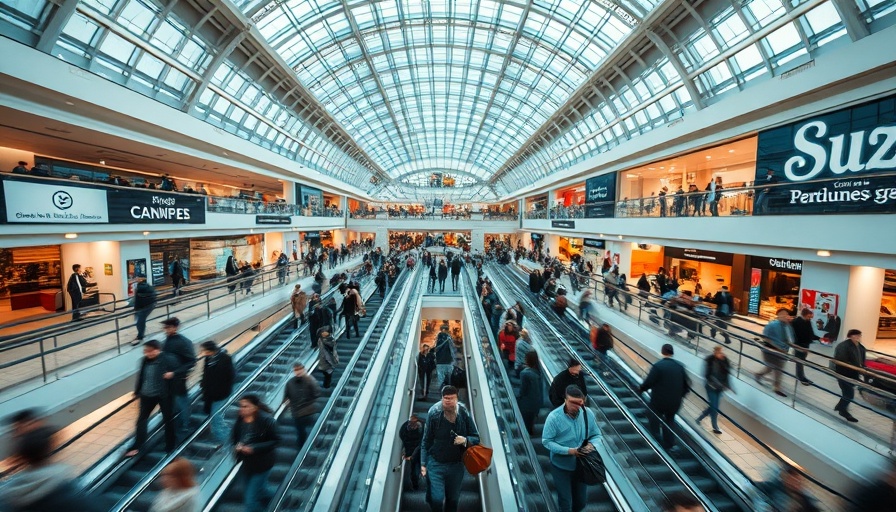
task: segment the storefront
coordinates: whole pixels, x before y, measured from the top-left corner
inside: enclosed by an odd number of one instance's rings
[[[567,261],[572,261],[581,255],[583,247],[583,238],[563,237],[562,235],[559,239],[559,258],[569,260]]]
[[[484,236],[484,244],[487,249],[495,249],[501,247],[512,249],[515,247],[515,242],[516,236],[511,234],[500,234],[486,233]]]
[[[883,291],[880,309],[877,338],[896,338],[896,270],[887,269],[885,271]]]
[[[734,254],[711,251],[670,247],[665,247],[664,252],[665,266],[670,277],[678,278],[680,283],[679,290],[684,291],[688,290],[705,298],[719,292],[722,286],[729,286],[736,299],[738,295],[732,285],[732,267],[734,260]]]
[[[746,312],[751,315],[757,315],[761,318],[769,320],[775,317],[777,311],[783,307],[791,311],[796,311],[801,285],[802,261],[769,257],[750,256],[746,263],[750,270],[749,292]]]
[[[636,282],[642,274],[646,274],[650,276],[657,274],[660,267],[664,266],[664,257],[663,246],[652,244],[641,244],[631,243],[630,275],[628,276],[630,281]]]
[[[532,245],[531,249],[537,253],[537,254],[541,254],[543,251],[545,241],[544,239],[544,235],[540,233],[530,233],[531,246]]]
[[[587,238],[582,238],[582,254],[584,259],[584,263],[587,269],[591,272],[599,272],[606,248],[606,240]]]
[[[182,266],[186,270],[188,275],[191,267],[190,256],[190,240],[186,238],[182,239],[166,239],[152,240],[149,242],[150,256],[150,269],[151,277],[149,280],[153,286],[163,286],[173,284],[169,273],[171,262],[176,259],[180,261]]]
[[[535,219],[540,218],[544,219],[547,218],[548,204],[548,195],[538,195],[540,196],[529,197],[525,199],[525,217]]]
[[[61,262],[61,250],[59,245],[0,249],[0,312],[16,311],[31,308],[41,308],[46,311],[55,311],[62,307],[63,274]]]

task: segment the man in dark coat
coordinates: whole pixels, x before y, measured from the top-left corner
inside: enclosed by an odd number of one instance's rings
[[[452,279],[452,283],[453,291],[457,291],[458,287],[459,276],[461,271],[462,263],[460,257],[456,257],[451,260],[451,267],[450,267]]]
[[[332,331],[332,326],[333,318],[329,308],[324,306],[319,300],[314,304],[312,313],[309,316],[309,337],[311,341],[312,350],[317,347],[317,342],[318,334],[321,328],[327,328],[328,331]]]
[[[421,468],[421,456],[420,452],[424,429],[422,423],[416,414],[412,414],[409,420],[400,427],[399,436],[402,442],[403,450],[403,458],[406,463],[404,488],[413,488],[415,491],[419,489],[419,480]]]
[[[447,278],[448,272],[448,268],[444,260],[439,262],[438,271],[438,278],[440,290],[440,294],[444,292],[445,282]]]
[[[228,437],[228,431],[224,423],[224,414],[219,412],[226,406],[227,400],[232,392],[233,385],[235,378],[235,372],[231,357],[226,350],[221,349],[214,341],[206,341],[201,344],[200,356],[204,357],[204,369],[200,385],[204,404],[204,411],[206,415],[212,415],[210,430],[219,447],[227,443]]]
[[[134,303],[135,317],[137,332],[137,338],[130,344],[135,346],[141,343],[144,339],[146,323],[157,302],[157,295],[155,289],[147,283],[145,278],[140,278],[135,289]]]
[[[77,321],[82,320],[79,308],[88,284],[86,280],[81,274],[81,264],[74,264],[72,267],[72,273],[67,283],[67,292],[69,293],[72,303],[72,321]]]
[[[289,401],[291,414],[295,424],[297,433],[297,445],[300,449],[304,444],[308,435],[308,429],[313,426],[318,408],[316,401],[321,394],[317,379],[307,373],[304,364],[296,363],[293,368],[294,377],[287,382],[284,392],[284,401]]]
[[[650,429],[666,450],[671,449],[674,445],[674,435],[671,429],[675,416],[680,408],[684,397],[690,390],[690,380],[684,367],[672,358],[674,351],[671,344],[663,344],[661,351],[664,358],[655,363],[639,388],[639,393],[643,393],[648,390],[652,390],[649,405],[654,414],[649,414]],[[661,429],[660,418],[665,424],[661,439],[659,434]]]
[[[800,315],[791,322],[795,337],[794,345],[807,349],[803,350],[795,349],[795,357],[801,360],[805,360],[808,356],[808,349],[812,342],[821,339],[815,333],[812,326],[814,313],[806,307],[800,313]],[[796,374],[797,378],[802,384],[808,385],[813,382],[806,378],[803,364],[796,362]]]
[[[171,376],[178,366],[177,358],[162,351],[162,346],[157,340],[151,340],[144,343],[143,350],[144,354],[137,377],[134,395],[140,399],[140,408],[136,426],[136,434],[132,447],[124,456],[131,457],[137,455],[145,442],[147,437],[147,428],[149,416],[156,406],[160,408],[164,424],[166,451],[170,453],[176,446],[176,429],[173,421],[172,396],[173,380]]]
[[[860,379],[860,368],[865,368],[866,350],[862,343],[862,332],[856,329],[850,329],[847,334],[847,339],[839,343],[835,348],[834,360],[853,366],[849,367],[837,364],[835,370],[840,375],[853,380]],[[841,398],[834,409],[849,422],[857,422],[859,421],[848,412],[848,407],[855,395],[855,384],[845,380],[837,380],[842,392]]]
[[[178,333],[180,322],[178,318],[172,317],[162,321],[166,337],[163,347],[165,353],[175,357],[178,367],[164,378],[172,380],[172,388],[173,404],[175,416],[174,420],[178,432],[185,436],[189,434],[190,404],[187,394],[187,380],[190,372],[196,364],[195,350],[191,341],[182,335]]]
[[[732,317],[734,313],[734,305],[733,296],[729,291],[728,286],[722,286],[721,290],[713,297],[713,301],[716,306],[715,314],[716,320],[711,321],[715,326],[710,329],[710,336],[714,338],[716,334],[717,328],[721,333],[726,344],[731,344],[730,336],[727,331],[727,320]]]
[[[577,385],[587,397],[587,388],[582,370],[581,362],[575,358],[570,358],[567,364],[567,369],[562,371],[555,376],[551,384],[549,391],[549,399],[554,408],[559,407],[565,403],[566,393],[566,388],[570,385]]]

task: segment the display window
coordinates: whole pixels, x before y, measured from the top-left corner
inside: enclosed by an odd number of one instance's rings
[[[190,239],[189,272],[190,279],[208,279],[218,277],[224,274],[224,269],[229,256],[232,255],[240,268],[249,265],[257,266],[263,264],[264,252],[264,236],[260,234],[210,239]]]
[[[559,250],[560,258],[570,261],[582,254],[583,244],[583,238],[561,237],[559,239]]]
[[[632,243],[629,279],[636,281],[643,274],[650,276],[656,275],[663,264],[663,247],[658,245],[650,244],[640,244]]]
[[[768,320],[773,319],[779,309],[784,308],[797,313],[801,279],[802,261],[779,258],[751,256],[749,264],[751,268],[750,291],[747,309],[747,313]]]
[[[877,338],[896,338],[896,270],[886,269],[879,317],[878,331]]]
[[[62,274],[60,245],[0,249],[0,319],[6,321],[21,316],[6,314],[38,307],[34,314],[61,309]]]
[[[441,325],[448,325],[450,334],[454,341],[456,347],[462,347],[463,339],[463,322],[459,320],[431,319],[421,319],[421,326],[420,349],[424,345],[428,345],[431,350],[435,349],[435,342],[438,335],[441,330]]]
[[[691,291],[695,297],[698,296],[706,300],[721,290],[721,286],[730,286],[733,260],[733,254],[711,251],[666,247],[664,252],[670,276],[676,277],[679,281],[679,292]],[[738,308],[737,299],[734,307]]]

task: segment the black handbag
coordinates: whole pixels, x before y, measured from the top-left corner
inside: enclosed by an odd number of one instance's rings
[[[588,453],[581,453],[577,456],[576,471],[580,482],[589,485],[601,485],[606,482],[605,465],[595,446],[594,450]],[[588,427],[587,410],[583,405],[582,410],[586,428],[586,435],[581,448],[587,445],[589,437],[588,432]]]

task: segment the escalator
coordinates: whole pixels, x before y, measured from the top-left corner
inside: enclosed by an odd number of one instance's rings
[[[112,509],[121,508],[127,502],[128,510],[147,511],[158,490],[150,485],[133,497],[133,489],[149,475],[153,475],[160,469],[158,465],[167,455],[164,448],[164,434],[159,413],[150,418],[150,433],[139,455],[129,459],[121,457],[126,446],[133,442],[130,438],[110,453],[106,460],[100,461],[85,473],[82,479],[90,493],[111,504],[120,504]],[[281,376],[291,371],[291,363],[309,355],[308,326],[301,326],[298,331],[293,331],[291,317],[279,322],[250,347],[234,356],[235,376],[234,389],[241,389],[259,368],[276,355],[277,363],[269,368],[271,375]],[[209,432],[191,436],[196,438],[184,446],[180,454],[191,460],[207,460],[214,457],[219,448]],[[190,423],[194,428],[207,420],[197,384],[191,391]],[[225,425],[232,425],[236,417],[236,408],[230,408],[225,411]],[[337,304],[342,300],[336,293]],[[323,299],[329,299],[329,292]],[[199,358],[197,366],[203,363]]]
[[[298,510],[315,499],[306,491],[325,476],[328,464],[331,460],[331,451],[338,447],[343,421],[353,399],[359,392],[359,385],[379,344],[383,342],[383,334],[389,318],[394,314],[408,272],[402,272],[383,300],[376,293],[368,299],[367,306],[368,315],[360,319],[362,339],[345,340],[344,336],[337,340],[340,363],[334,372],[332,388],[322,390],[322,396],[317,400],[321,412],[304,446],[299,450],[294,450],[289,457],[281,457],[279,452],[288,452],[278,448],[278,459],[269,479],[270,489],[278,488],[270,507],[279,510]],[[218,491],[204,510],[221,511],[232,511],[243,510],[242,499],[243,485],[240,478],[230,478],[225,488]],[[278,419],[283,444],[291,443],[295,435],[291,420],[286,413],[281,413]]]
[[[666,495],[676,492],[683,492],[695,495],[708,510],[731,511],[751,510],[748,499],[741,495],[696,443],[688,443],[680,439],[687,436],[676,428],[679,449],[670,454],[662,450],[648,433],[648,416],[652,414],[636,391],[637,383],[630,382],[625,371],[612,361],[606,366],[600,367],[600,376],[593,370],[598,364],[592,364],[594,354],[588,341],[588,334],[581,325],[566,318],[559,318],[542,298],[534,299],[521,278],[502,266],[492,266],[490,271],[497,289],[509,298],[520,300],[527,305],[526,328],[537,329],[540,342],[537,347],[542,358],[550,357],[561,362],[567,360],[573,353],[582,363],[593,411],[597,414],[605,442],[620,462],[630,466],[627,475],[635,488],[643,490],[645,501],[659,509]]]

